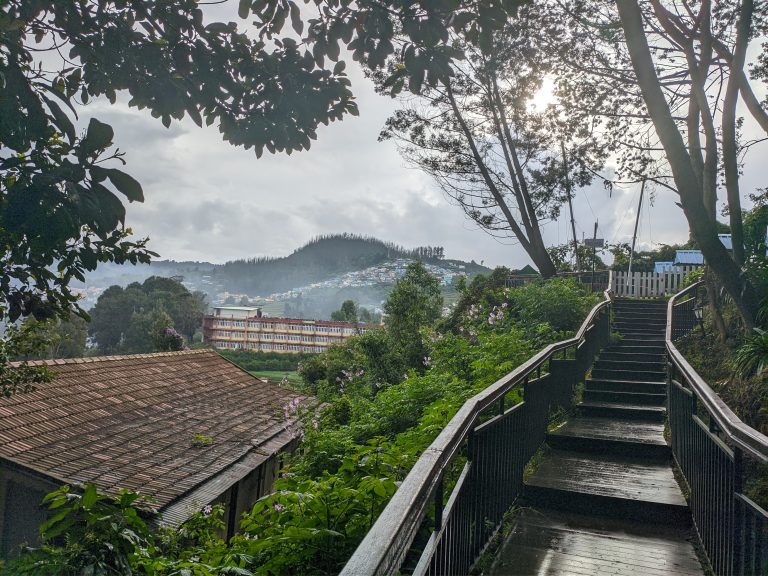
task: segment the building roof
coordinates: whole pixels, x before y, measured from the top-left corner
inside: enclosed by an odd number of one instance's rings
[[[295,398],[310,401],[278,386],[261,382],[211,350],[191,351],[34,362],[49,365],[56,378],[31,392],[0,399],[0,457],[62,483],[94,483],[101,492],[114,493],[124,488],[154,497],[166,523],[178,524],[293,440],[283,408]],[[193,440],[196,434],[214,439],[210,446],[201,446]]]
[[[733,248],[732,235],[730,234],[718,234],[718,238],[719,238],[721,242],[727,250],[732,250]]]
[[[533,267],[528,264],[521,269],[520,269],[513,272],[513,275],[524,275],[537,276],[540,274]]]
[[[675,264],[704,265],[704,260],[703,253],[699,250],[676,250]]]

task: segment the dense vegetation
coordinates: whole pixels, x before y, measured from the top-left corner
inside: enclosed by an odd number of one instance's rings
[[[465,400],[526,360],[541,347],[574,331],[597,299],[573,282],[559,279],[508,289],[502,282],[508,271],[500,270],[488,278],[479,277],[463,288],[459,304],[449,319],[437,316],[441,304],[435,280],[414,263],[395,288],[388,304],[390,325],[408,326],[411,330],[380,329],[361,335],[301,363],[305,389],[324,403],[320,409],[300,415],[305,426],[295,433],[304,437],[301,448],[275,485],[276,493],[260,500],[242,520],[241,533],[226,544],[216,537],[212,526],[220,522],[221,511],[213,507],[194,517],[180,533],[150,532],[135,526],[134,503],[125,494],[103,511],[98,510],[110,502],[92,492],[66,497],[67,489],[49,498],[75,522],[68,529],[74,534],[88,532],[87,547],[74,540],[58,543],[50,524],[46,547],[25,553],[10,574],[35,574],[29,566],[82,566],[84,555],[115,567],[116,574],[144,573],[168,576],[183,568],[196,575],[336,573],[363,537],[415,461]],[[137,538],[129,543],[104,517],[111,514],[127,523]],[[296,414],[297,406],[289,404],[285,411]],[[71,574],[63,569],[50,574]]]

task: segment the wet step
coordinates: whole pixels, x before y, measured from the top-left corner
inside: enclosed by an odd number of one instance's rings
[[[585,576],[688,576],[705,574],[690,541],[691,533],[685,529],[552,511],[527,509],[520,512],[510,533],[488,573],[493,576],[560,576],[564,575]]]
[[[649,340],[654,340],[660,344],[664,345],[664,332],[621,332],[622,340],[641,340],[645,342]]]
[[[666,399],[666,394],[662,393],[633,392],[629,392],[609,390],[585,390],[583,396],[585,402],[603,402],[619,404],[628,404],[648,406],[664,406]]]
[[[618,320],[635,320],[642,321],[649,320],[666,322],[666,310],[661,311],[637,311],[630,309],[625,309],[627,310],[615,311],[613,317]]]
[[[636,457],[632,456],[568,451],[553,449],[543,456],[535,472],[526,481],[524,491],[525,501],[534,506],[542,506],[575,512],[687,526],[690,521],[690,511],[672,472],[669,458],[655,459],[644,456]]]
[[[554,449],[605,454],[611,454],[649,457],[656,460],[670,457],[671,452],[663,437],[664,426],[663,422],[650,422],[628,419],[624,420],[599,417],[575,417],[556,429],[547,434],[547,444]]]
[[[594,365],[594,369],[603,369],[626,370],[643,371],[664,372],[665,368],[665,364],[657,359],[649,361],[632,358],[628,358],[619,360],[614,360],[606,358],[601,355]]]
[[[572,418],[552,432],[547,436],[570,436],[591,439],[607,440],[663,446],[668,447],[664,438],[664,423],[646,422],[629,419],[623,419],[599,417],[577,417]]]
[[[597,416],[626,419],[637,419],[651,421],[664,422],[666,415],[666,409],[662,406],[656,406],[642,405],[630,403],[623,403],[599,401],[586,401],[586,400],[577,405],[578,413],[583,416]]]
[[[652,362],[664,366],[666,358],[663,350],[655,352],[647,351],[636,352],[622,351],[619,349],[609,351],[605,351],[600,354],[599,361],[624,362]]]
[[[641,323],[615,322],[611,325],[613,330],[622,334],[635,332],[642,333],[656,333],[663,335],[666,327],[665,323],[655,325],[647,323]]]
[[[610,353],[614,352],[629,353],[634,353],[655,354],[664,356],[666,353],[666,349],[663,343],[657,343],[645,341],[635,341],[624,339],[611,345],[605,349],[605,352]]]
[[[664,382],[666,379],[666,372],[658,370],[643,370],[623,369],[611,369],[594,367],[591,372],[591,377],[595,379],[609,380],[632,381]]]
[[[608,379],[587,379],[585,382],[585,390],[604,391],[635,392],[655,394],[666,394],[666,383],[651,381],[623,381]]]
[[[637,324],[615,323],[612,326],[612,330],[621,334],[641,333],[642,334],[654,334],[663,337],[665,332],[665,325],[655,326],[644,324]]]

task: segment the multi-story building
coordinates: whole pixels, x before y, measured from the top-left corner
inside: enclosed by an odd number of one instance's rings
[[[205,316],[203,323],[204,342],[221,349],[246,349],[256,351],[287,353],[297,353],[302,352],[317,353],[324,352],[332,344],[340,343],[347,338],[368,331],[368,325],[347,323],[343,322],[267,317],[262,316],[261,309],[256,307],[215,307],[212,314]]]

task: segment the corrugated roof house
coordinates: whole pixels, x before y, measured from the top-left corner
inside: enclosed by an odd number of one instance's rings
[[[209,502],[224,502],[228,508],[228,533],[234,531],[240,514],[270,490],[280,464],[280,453],[295,445],[295,434],[283,410],[288,403],[311,401],[280,387],[260,381],[209,349],[182,352],[46,361],[56,377],[33,392],[0,399],[0,555],[5,556],[23,540],[34,541],[39,523],[46,517],[39,506],[42,496],[62,484],[94,483],[102,493],[115,493],[126,488],[155,498],[164,524],[178,525]]]

